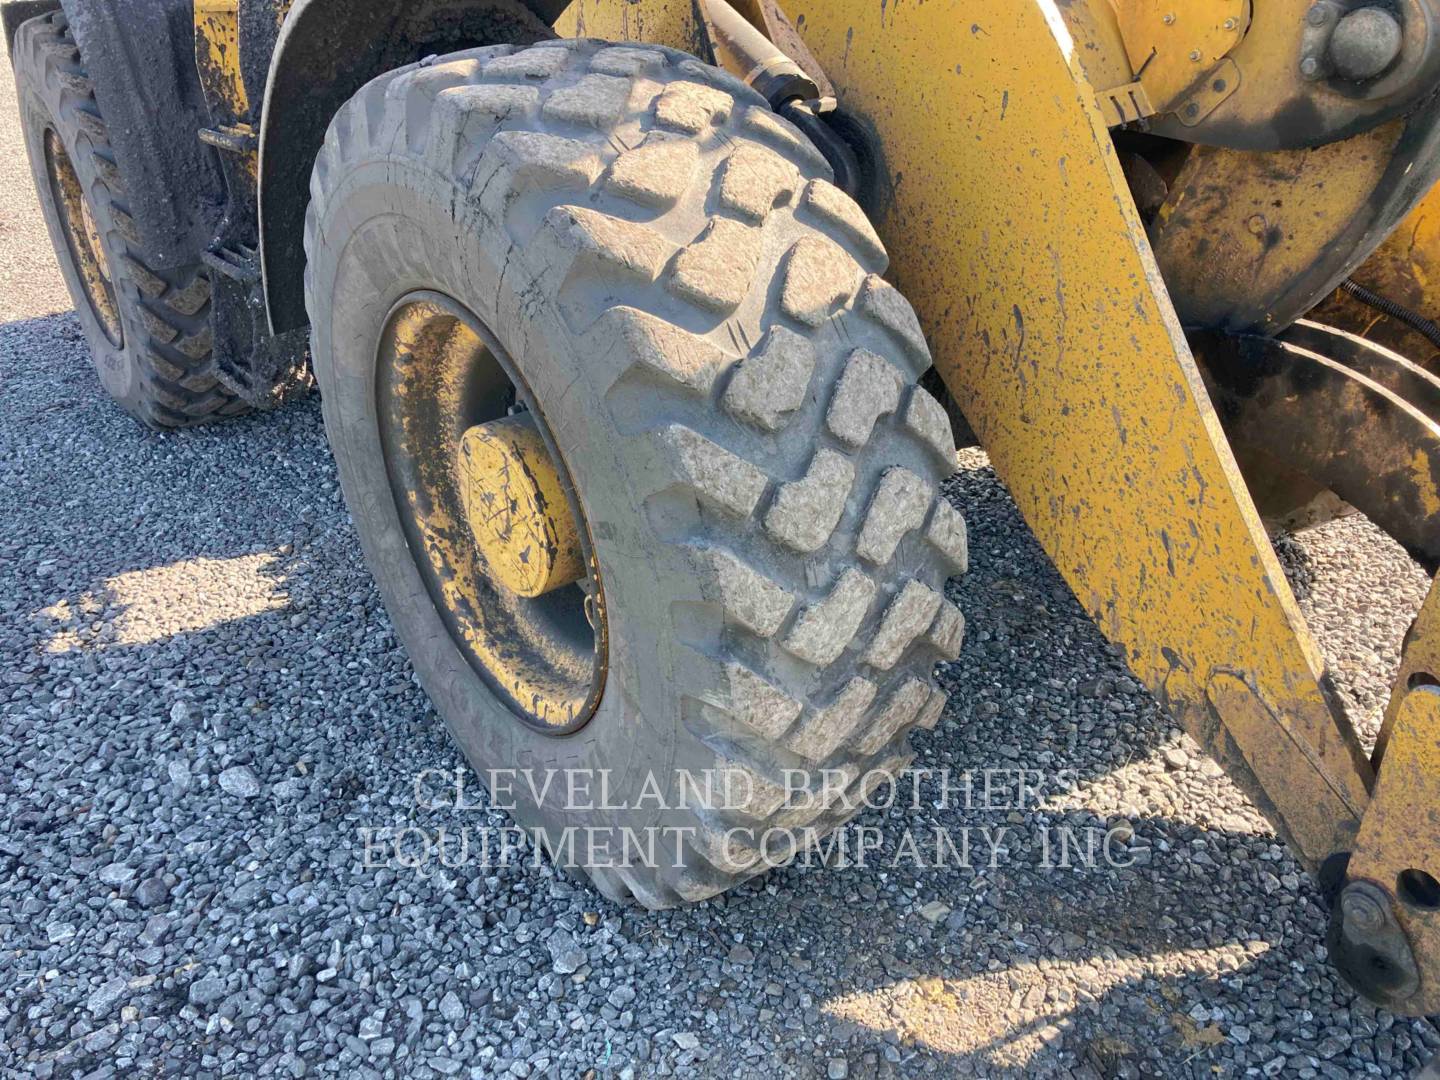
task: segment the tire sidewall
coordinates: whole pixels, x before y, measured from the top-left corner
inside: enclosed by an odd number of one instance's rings
[[[122,250],[110,211],[108,194],[95,173],[90,136],[69,120],[63,99],[64,91],[47,79],[43,57],[25,56],[27,42],[16,42],[15,67],[23,133],[37,195],[58,263],[98,375],[106,392],[132,412],[142,380],[130,347],[144,328],[136,326],[132,311],[139,298],[132,294],[133,287],[118,270],[117,252]],[[117,348],[107,336],[92,309],[71,252],[46,165],[45,133],[53,129],[66,151],[101,231],[125,343]]]
[[[605,826],[644,829],[670,824],[671,813],[640,797],[651,774],[663,792],[673,793],[680,769],[698,775],[715,767],[715,755],[684,733],[675,687],[684,683],[679,652],[668,634],[671,601],[690,598],[693,582],[669,579],[642,555],[658,547],[636,493],[645,490],[603,405],[605,365],[583,355],[554,303],[534,300],[545,291],[502,230],[477,214],[451,215],[466,196],[451,179],[422,169],[409,157],[359,165],[327,199],[316,230],[323,241],[310,260],[313,348],[330,442],[366,557],[421,682],[466,755],[490,786],[489,770],[532,769],[539,783],[568,769],[589,780],[597,803],[602,775],[610,802],[630,809],[585,807],[551,792],[540,801],[519,781],[509,807],[523,827]],[[377,413],[377,351],[388,314],[404,296],[426,289],[441,293],[468,307],[506,349],[541,409],[574,481],[604,582],[609,630],[608,673],[599,708],[586,726],[569,736],[549,736],[522,724],[471,665],[450,636],[412,558],[387,474]]]

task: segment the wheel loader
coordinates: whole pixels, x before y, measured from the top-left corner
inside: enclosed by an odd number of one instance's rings
[[[1440,0],[787,0],[266,0],[5,0],[2,10],[35,184],[103,388],[145,424],[170,429],[274,406],[317,385],[346,501],[394,625],[438,711],[475,767],[603,771],[609,799],[577,810],[516,786],[514,816],[523,827],[674,827],[677,858],[581,867],[603,893],[655,908],[707,898],[794,852],[756,849],[760,833],[834,829],[910,760],[909,732],[934,726],[945,703],[931,672],[959,655],[965,622],[944,587],[967,567],[965,521],[940,492],[960,444],[983,446],[1049,557],[1140,680],[1248,793],[1326,890],[1331,958],[1361,993],[1401,1014],[1440,1013],[1440,597],[1432,591],[1410,631],[1377,747],[1368,754],[1338,699],[1271,546],[1271,533],[1360,511],[1434,574],[1440,544]],[[707,770],[743,784],[725,806],[645,799],[656,777]],[[798,803],[781,775],[824,776]]]

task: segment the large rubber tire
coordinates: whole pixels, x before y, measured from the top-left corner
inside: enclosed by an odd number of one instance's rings
[[[114,159],[92,83],[63,13],[58,11],[25,22],[17,31],[12,55],[24,135],[38,196],[56,254],[103,386],[129,413],[156,428],[184,427],[247,410],[217,379],[213,364],[209,281],[200,263],[164,270],[148,255],[127,205],[125,182]],[[122,334],[113,342],[92,307],[65,230],[47,162],[46,132],[53,132],[63,147],[90,208],[108,265]]]
[[[824,158],[746,86],[680,52],[562,40],[525,49],[483,48],[395,71],[369,84],[336,115],[314,170],[306,236],[313,351],[329,435],[350,509],[396,628],[438,710],[476,768],[608,769],[609,802],[642,806],[637,812],[541,805],[514,784],[521,825],[687,829],[680,865],[621,865],[589,871],[603,892],[657,907],[708,897],[765,868],[754,844],[767,828],[828,830],[862,808],[859,798],[909,762],[908,731],[936,723],[946,698],[929,680],[935,662],[958,655],[964,619],[943,594],[946,577],[966,568],[964,521],[938,493],[956,458],[945,410],[915,383],[931,362],[913,310],[880,276],[888,257],[859,208],[831,183]],[[448,636],[406,546],[377,431],[375,353],[388,310],[413,289],[436,290],[465,304],[508,350],[545,414],[579,494],[604,580],[610,635],[609,677],[596,716],[576,734],[557,739],[521,725],[485,686]],[[744,798],[721,810],[657,809],[635,797],[651,769],[673,801],[675,770],[739,779]],[[784,800],[785,769],[831,772],[827,798]],[[785,855],[782,833],[765,855]]]

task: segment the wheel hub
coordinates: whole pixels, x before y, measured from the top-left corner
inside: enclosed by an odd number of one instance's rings
[[[558,470],[530,414],[524,413],[469,428],[461,439],[458,466],[466,518],[474,539],[495,579],[519,596],[533,599],[580,580],[586,573],[577,525],[568,505]]]
[[[596,711],[605,684],[608,645],[604,593],[578,497],[540,406],[504,348],[473,314],[448,296],[416,291],[397,303],[386,320],[377,354],[377,405],[382,451],[410,552],[453,642],[518,718],[547,734],[565,735],[582,727]]]

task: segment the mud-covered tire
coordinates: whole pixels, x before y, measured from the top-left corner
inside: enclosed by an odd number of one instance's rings
[[[125,181],[115,161],[93,86],[64,14],[58,11],[27,21],[17,31],[12,56],[24,136],[38,196],[54,248],[103,386],[129,413],[155,428],[181,428],[247,410],[219,381],[213,366],[209,281],[200,263],[166,269],[148,255],[128,207]],[[71,250],[47,159],[46,132],[53,132],[63,147],[90,208],[109,270],[121,332],[112,340],[88,298],[76,254]]]
[[[606,769],[608,803],[632,806],[648,769],[666,786],[679,770],[736,780],[744,796],[720,808],[570,808],[511,790],[522,826],[671,827],[685,839],[679,865],[589,867],[601,890],[657,908],[713,895],[785,856],[787,834],[804,843],[853,815],[867,793],[910,761],[909,731],[935,725],[946,699],[930,680],[935,663],[958,655],[964,621],[943,588],[967,564],[964,522],[938,491],[956,458],[945,410],[916,383],[931,359],[911,306],[881,277],[888,257],[860,209],[831,183],[824,158],[746,86],[680,52],[560,40],[525,49],[481,48],[392,72],[369,84],[336,115],[315,168],[306,234],[313,356],[345,495],[393,621],[432,700],[476,768]],[[414,289],[436,290],[465,304],[507,349],[540,404],[578,491],[604,582],[610,634],[609,676],[596,716],[576,734],[557,739],[524,727],[489,690],[450,640],[408,551],[377,434],[375,355],[388,310]],[[786,800],[787,769],[812,785]],[[765,829],[784,829],[759,857]]]

